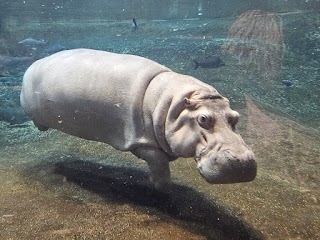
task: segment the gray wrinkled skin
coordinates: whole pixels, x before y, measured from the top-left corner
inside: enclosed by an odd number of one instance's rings
[[[78,137],[106,143],[121,151],[130,151],[138,157],[144,159],[148,163],[150,171],[150,179],[157,189],[163,189],[170,181],[169,161],[173,160],[179,157],[194,157],[201,175],[208,183],[230,183],[252,181],[256,175],[256,164],[253,153],[235,130],[239,114],[230,109],[228,100],[220,95],[214,88],[190,76],[179,74],[153,61],[133,55],[117,54],[101,51],[85,49],[74,49],[60,52],[46,58],[37,61],[25,72],[21,96],[21,104],[24,110],[40,130],[54,128]]]

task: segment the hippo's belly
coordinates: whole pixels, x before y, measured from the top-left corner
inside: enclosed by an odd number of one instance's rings
[[[120,150],[129,150],[140,144],[147,144],[150,140],[145,132],[145,124],[143,120],[143,97],[150,82],[157,74],[170,70],[148,59],[130,55],[122,55],[94,50],[79,49],[60,52],[36,62],[25,73],[21,95],[21,104],[24,109],[38,127],[45,127],[58,129],[64,132],[83,138],[108,143]]]

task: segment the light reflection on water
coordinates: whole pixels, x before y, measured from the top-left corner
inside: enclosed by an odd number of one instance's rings
[[[43,22],[50,21],[79,19],[88,20],[127,20],[134,17],[140,19],[175,19],[198,18],[211,18],[218,17],[235,16],[252,9],[259,9],[272,12],[282,12],[315,10],[320,8],[318,1],[302,1],[298,0],[286,1],[279,1],[270,3],[262,0],[250,0],[243,2],[237,2],[230,0],[219,0],[215,1],[197,0],[182,0],[184,1],[172,0],[153,1],[145,0],[138,0],[106,1],[93,0],[93,1],[78,0],[34,1],[23,1],[18,0],[8,2],[4,1],[0,3],[0,12],[2,16],[2,20],[8,18],[18,21],[22,23],[26,21],[38,21]]]

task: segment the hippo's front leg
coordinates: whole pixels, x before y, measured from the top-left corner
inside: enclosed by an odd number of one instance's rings
[[[139,158],[143,159],[148,163],[149,169],[149,176],[150,180],[154,185],[157,190],[165,190],[165,189],[170,182],[170,178],[169,159],[166,153],[162,150],[158,148],[152,147],[140,147],[133,150],[132,153]]]

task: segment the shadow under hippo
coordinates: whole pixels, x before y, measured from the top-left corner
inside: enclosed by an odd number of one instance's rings
[[[98,195],[107,203],[118,204],[128,204],[138,207],[136,211],[147,212],[149,214],[159,216],[166,221],[170,222],[208,239],[217,239],[221,240],[228,239],[264,239],[262,233],[247,224],[236,217],[231,215],[228,211],[211,199],[189,187],[180,185],[173,183],[170,192],[165,193],[155,190],[150,183],[146,182],[147,173],[139,169],[98,164],[90,161],[84,161],[75,157],[70,156],[62,161],[60,157],[56,157],[51,158],[38,165],[25,169],[25,174],[29,179],[31,175],[33,180],[41,182],[47,188],[59,191],[63,195],[67,195],[66,186],[61,185],[61,176],[68,182],[76,184],[81,188]],[[96,200],[91,196],[85,202],[93,202]],[[70,191],[71,186],[67,185]]]

